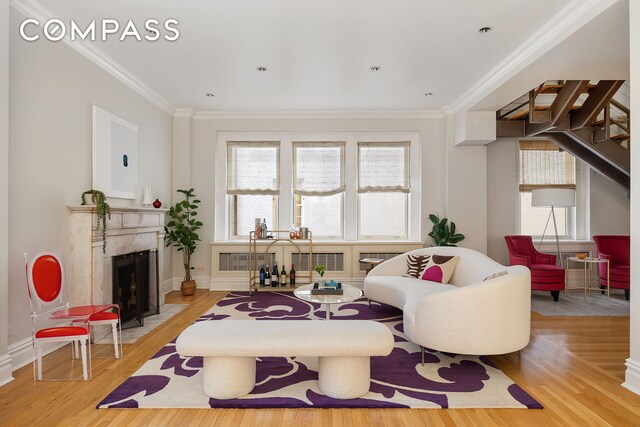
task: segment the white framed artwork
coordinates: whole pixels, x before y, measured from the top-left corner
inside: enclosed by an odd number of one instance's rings
[[[133,124],[95,105],[92,108],[92,188],[104,192],[107,197],[130,199],[136,199],[138,192],[138,128]]]

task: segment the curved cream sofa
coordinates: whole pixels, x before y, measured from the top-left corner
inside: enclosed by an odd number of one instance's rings
[[[391,305],[403,310],[404,332],[411,341],[424,347],[436,350],[460,354],[484,355],[503,354],[523,349],[530,341],[530,271],[524,266],[506,267],[494,261],[483,254],[473,250],[455,247],[430,247],[416,250],[394,257],[375,267],[366,277],[364,283],[364,295],[371,300]],[[459,255],[459,261],[448,285],[403,276],[407,271],[406,256],[419,254]],[[506,270],[506,275],[483,281],[487,276]]]

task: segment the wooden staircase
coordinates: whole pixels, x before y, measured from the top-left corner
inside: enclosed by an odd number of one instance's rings
[[[603,80],[593,83],[587,80],[548,81],[497,111],[497,137],[544,137],[556,143],[559,147],[586,162],[598,171],[629,191],[630,187],[630,117],[629,109],[613,98],[626,81],[619,80]]]

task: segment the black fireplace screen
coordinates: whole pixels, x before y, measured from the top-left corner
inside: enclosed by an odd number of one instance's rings
[[[157,251],[147,250],[113,257],[113,302],[119,305],[121,314],[123,328],[140,326],[144,326],[144,317],[159,313],[159,289],[157,269]]]

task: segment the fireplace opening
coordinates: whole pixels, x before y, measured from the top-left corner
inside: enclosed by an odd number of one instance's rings
[[[147,250],[113,257],[113,303],[119,304],[123,329],[144,326],[144,317],[155,314],[159,314],[159,288],[157,268],[157,250]]]

